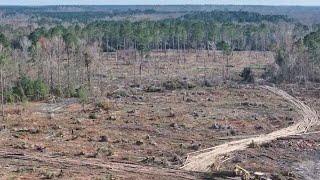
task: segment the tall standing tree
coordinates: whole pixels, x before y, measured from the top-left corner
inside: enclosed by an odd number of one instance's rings
[[[150,50],[149,45],[150,42],[152,38],[151,37],[150,32],[148,28],[148,22],[143,22],[138,25],[136,34],[137,44],[137,48],[139,52],[140,56],[140,63],[139,67],[140,77],[141,79],[142,71],[142,64],[144,59],[145,53],[149,51]]]
[[[90,52],[88,51],[90,50],[86,50],[86,52],[84,54],[84,61],[87,73],[87,85],[90,92],[91,90],[91,70],[90,68],[92,61],[93,58]]]
[[[132,30],[132,25],[130,21],[126,20],[125,22],[121,24],[120,29],[120,35],[122,36],[123,42],[123,49],[125,49],[129,47],[129,44],[132,38],[133,33]]]
[[[198,61],[200,55],[199,54],[199,49],[201,49],[203,48],[203,44],[202,43],[205,36],[204,26],[202,22],[195,22],[192,27],[192,43],[193,41],[192,45],[194,49],[195,47],[196,53],[196,60]]]
[[[71,83],[70,75],[71,65],[71,56],[73,53],[73,52],[78,44],[78,39],[73,31],[71,31],[67,33],[63,36],[65,42],[67,55],[67,94],[69,97],[72,93],[70,92],[74,91],[70,88],[72,88]]]
[[[222,42],[217,43],[217,49],[222,51],[223,56],[226,57],[226,73],[225,77],[228,81],[229,77],[229,66],[230,68],[229,61],[230,56],[232,53],[232,49],[230,45],[226,42],[224,41],[220,41]]]
[[[0,74],[1,92],[1,114],[4,121],[5,116],[4,109],[4,90],[5,86],[4,81],[5,66],[8,62],[9,57],[9,53],[8,52],[10,47],[9,46],[9,42],[7,38],[1,33],[0,34]]]
[[[50,37],[52,52],[53,59],[51,61],[51,65],[50,74],[51,78],[50,89],[51,91],[55,91],[54,93],[59,96],[63,95],[62,94],[61,75],[61,70],[62,58],[65,51],[65,45],[63,37],[65,30],[65,29],[63,26],[59,25],[50,29]],[[56,63],[57,67],[57,70],[56,68],[57,75],[57,79],[55,80],[53,76],[54,72],[53,68],[55,65]],[[56,85],[57,85],[54,90],[54,81],[56,81]]]

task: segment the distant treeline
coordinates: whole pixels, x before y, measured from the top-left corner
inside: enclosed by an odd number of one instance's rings
[[[141,63],[148,58],[149,51],[156,50],[166,53],[168,49],[178,50],[173,52],[180,53],[184,50],[196,51],[203,50],[211,51],[216,50],[222,50],[225,57],[232,56],[232,51],[245,51],[249,50],[260,51],[272,51],[276,53],[278,67],[268,70],[270,80],[277,82],[283,81],[294,82],[319,81],[320,32],[308,26],[295,22],[285,16],[271,15],[244,12],[214,11],[212,12],[194,12],[175,19],[131,21],[127,20],[115,21],[96,21],[88,23],[73,23],[66,21],[56,24],[45,22],[40,26],[25,22],[26,26],[16,26],[14,19],[12,25],[8,24],[0,27],[0,64],[0,68],[6,83],[5,89],[11,99],[42,99],[48,92],[61,96],[76,96],[78,90],[84,87],[90,91],[94,69],[93,64],[101,59],[103,52],[114,52],[118,50],[129,50],[135,52],[132,58],[134,63]],[[65,18],[81,18],[80,15]]]
[[[182,17],[182,19],[186,19],[191,20],[191,19],[196,20],[200,20],[206,22],[218,22],[222,23],[231,22],[237,22],[241,23],[248,22],[254,22],[256,23],[265,21],[274,23],[282,21],[287,22],[293,21],[294,20],[289,18],[285,15],[264,15],[257,13],[252,12],[234,11],[213,11],[211,12],[196,12],[188,14]]]
[[[40,14],[44,15],[48,12],[55,12],[65,14],[69,14],[73,12],[96,12],[100,14],[110,15],[111,14],[124,14],[130,11],[138,13],[140,12],[149,13],[186,13],[204,11],[204,12],[217,11],[232,11],[249,12],[253,12],[268,15],[266,14],[279,15],[286,15],[290,18],[293,18],[304,24],[313,24],[320,23],[320,19],[318,18],[320,14],[320,7],[287,6],[271,6],[235,5],[160,5],[162,6],[154,5],[115,5],[93,6],[81,6],[74,5],[70,6],[43,6],[39,7],[35,6],[0,6],[0,11],[11,14],[22,14],[31,15]],[[87,18],[85,20],[93,20]]]
[[[60,25],[50,29],[42,27],[35,30],[29,37],[35,43],[41,37],[52,38],[57,30],[63,34],[72,34],[79,39],[88,39],[92,41],[98,40],[103,46],[105,51],[113,51],[117,49],[136,49],[145,51],[153,49],[211,49],[216,48],[216,44],[223,41],[229,43],[233,50],[261,50],[259,51],[271,50],[288,42],[290,38],[289,35],[301,36],[309,30],[307,26],[293,23],[293,21],[285,16],[271,15],[261,15],[257,13],[239,12],[229,12],[216,11],[212,12],[195,12],[176,19],[168,19],[156,21],[139,21],[135,22],[129,21],[96,21],[83,26],[77,25],[66,28]],[[82,15],[71,14],[65,19],[72,18],[80,18]],[[94,16],[99,16],[99,14],[91,14]],[[61,14],[58,16],[63,16],[66,14]]]

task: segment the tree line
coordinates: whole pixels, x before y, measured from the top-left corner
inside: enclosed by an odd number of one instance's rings
[[[269,78],[274,82],[278,83],[282,82],[297,83],[305,84],[305,86],[307,82],[313,82],[320,83],[320,28],[307,34],[296,41],[292,45],[288,47],[283,47],[276,50],[276,62],[279,68],[273,67],[269,69]]]
[[[90,91],[92,80],[92,63],[101,58],[101,52],[115,52],[119,50],[133,50],[137,53],[138,59],[144,59],[149,51],[156,51],[165,52],[170,49],[178,52],[183,51],[194,51],[205,50],[209,51],[222,50],[227,57],[234,51],[272,51],[277,52],[277,62],[282,69],[276,74],[272,71],[274,80],[291,80],[281,74],[303,66],[292,66],[291,60],[293,56],[305,63],[299,56],[304,57],[309,60],[306,66],[319,67],[319,44],[318,31],[309,33],[313,28],[296,23],[284,16],[261,15],[257,13],[239,12],[229,12],[216,11],[212,12],[196,12],[174,19],[168,19],[156,21],[149,20],[137,21],[98,21],[89,23],[63,24],[46,25],[36,28],[29,26],[21,28],[2,26],[0,30],[4,33],[0,33],[0,52],[1,76],[4,101],[18,101],[26,99],[41,99],[49,93],[66,97],[76,96],[85,88]],[[302,72],[307,73],[305,69],[293,72]],[[296,64],[302,63],[296,60]],[[311,77],[309,74],[303,77]]]

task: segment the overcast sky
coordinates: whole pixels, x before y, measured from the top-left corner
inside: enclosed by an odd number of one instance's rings
[[[241,5],[245,4],[256,5],[295,5],[316,6],[320,6],[320,0],[0,0],[0,5],[71,5],[69,4],[76,5],[125,5],[158,4],[162,4],[160,5],[167,4],[236,4]]]

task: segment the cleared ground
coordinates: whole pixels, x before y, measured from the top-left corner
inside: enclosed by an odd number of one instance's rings
[[[199,85],[197,79],[201,79],[201,72],[195,71],[204,67],[217,67],[224,70],[222,57],[211,61],[212,65],[204,66],[201,58],[197,59],[195,53],[189,56],[189,62],[179,66],[180,62],[160,61],[168,67],[163,69],[163,75],[159,74],[152,76],[152,68],[149,72],[144,69],[141,76],[141,87],[130,87],[126,85],[134,82],[132,65],[124,64],[125,60],[118,59],[117,63],[110,58],[102,61],[109,64],[100,67],[109,68],[108,73],[114,75],[101,78],[103,83],[110,84],[103,91],[106,98],[97,98],[83,108],[81,104],[75,99],[63,99],[55,103],[50,103],[45,101],[19,104],[6,106],[7,118],[1,122],[2,127],[0,133],[0,174],[4,179],[21,177],[30,178],[92,178],[149,179],[162,177],[164,179],[197,179],[227,175],[234,176],[232,172],[235,165],[240,165],[252,171],[262,171],[270,174],[274,173],[288,177],[295,167],[303,170],[311,162],[307,161],[303,167],[296,164],[289,166],[293,162],[283,158],[286,153],[298,160],[306,160],[306,156],[312,157],[312,153],[301,154],[300,144],[305,145],[303,151],[319,152],[319,141],[311,137],[299,139],[282,139],[269,142],[269,146],[259,146],[234,153],[233,157],[221,164],[218,173],[193,173],[179,169],[186,160],[188,154],[194,152],[255,135],[266,134],[291,126],[296,122],[300,122],[303,118],[292,102],[286,100],[274,93],[256,86],[231,84],[208,87]],[[171,79],[164,76],[174,71],[183,72],[179,77],[187,76],[187,80],[196,84],[194,88],[177,87],[170,89],[164,88],[161,83],[155,84],[153,78],[162,83]],[[253,55],[240,53],[230,58],[230,64],[237,68],[230,69],[230,76],[234,79],[238,78],[244,66],[256,66],[255,60],[249,59]],[[313,94],[309,94],[300,89],[294,89],[291,94],[315,108],[319,105],[317,91]],[[263,66],[273,62],[272,58],[258,53],[251,53],[267,59]],[[306,171],[293,171],[296,176],[306,174]],[[146,88],[152,85],[162,89],[154,91]],[[217,75],[210,78],[219,77],[220,71],[211,71]],[[280,87],[291,93],[291,88]],[[121,78],[121,74],[127,74],[126,78]],[[224,174],[224,169],[230,173]],[[283,175],[284,171],[291,172]],[[268,156],[273,158],[267,161]],[[206,53],[202,57],[208,57]],[[312,92],[309,88],[306,92]],[[286,166],[281,170],[280,166]]]

